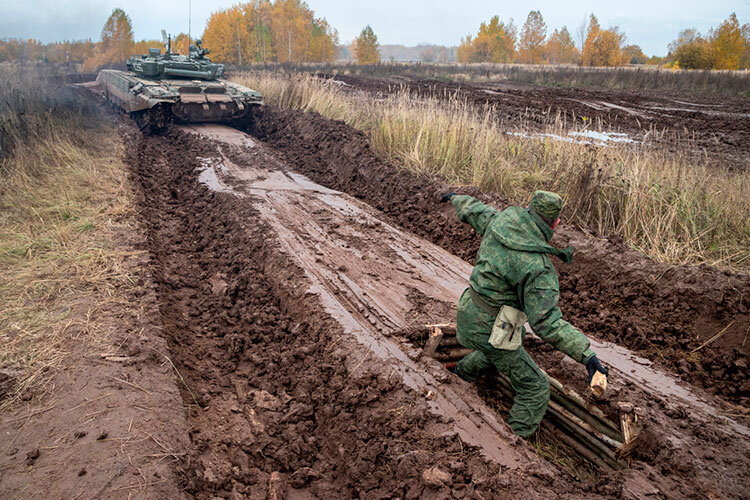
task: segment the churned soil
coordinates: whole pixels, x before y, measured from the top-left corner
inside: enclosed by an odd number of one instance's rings
[[[387,368],[351,363],[356,352],[342,337],[341,326],[331,318],[305,284],[305,271],[292,264],[247,197],[215,191],[198,182],[202,158],[219,156],[213,143],[184,133],[170,133],[163,137],[146,137],[131,131],[128,161],[142,189],[141,213],[145,222],[164,331],[172,359],[184,383],[182,396],[187,409],[190,445],[176,467],[186,494],[196,498],[272,498],[284,491],[289,499],[326,498],[508,498],[520,493],[529,498],[597,496],[613,492],[617,479],[597,485],[578,485],[550,464],[507,473],[458,440],[455,433],[437,435],[432,430],[444,423],[428,410],[425,399],[406,388]]]
[[[552,242],[559,246],[573,245],[576,249],[573,264],[555,263],[560,277],[562,311],[565,318],[590,336],[624,346],[677,374],[684,380],[725,398],[728,413],[736,417],[746,416],[750,393],[750,377],[747,367],[750,344],[747,340],[750,317],[750,276],[722,271],[708,267],[672,267],[656,263],[627,247],[618,239],[597,237],[594,232],[562,224]],[[509,202],[501,196],[448,185],[439,180],[416,176],[399,167],[381,161],[371,152],[365,135],[341,122],[329,120],[319,115],[266,107],[256,122],[254,134],[273,148],[291,167],[323,185],[351,194],[376,208],[396,224],[444,248],[472,263],[481,240],[470,227],[458,221],[451,207],[439,203],[440,194],[451,191],[472,194],[502,210]],[[706,346],[702,345],[720,332],[721,336]]]
[[[478,106],[490,106],[498,120],[511,130],[526,126],[543,132],[549,122],[557,117],[567,125],[587,126],[596,130],[601,123],[602,130],[627,133],[633,139],[658,143],[673,152],[693,151],[723,165],[744,170],[750,165],[750,99],[702,93],[547,87],[508,83],[448,83],[436,80],[422,80],[399,77],[387,78],[347,75],[324,75],[346,84],[349,88],[377,95],[388,95],[398,92],[407,92],[416,97],[454,98]]]

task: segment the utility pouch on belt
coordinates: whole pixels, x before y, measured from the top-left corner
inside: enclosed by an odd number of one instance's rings
[[[524,312],[507,305],[503,305],[496,317],[489,340],[490,344],[497,349],[508,350],[516,350],[522,345],[524,325],[528,319]]]

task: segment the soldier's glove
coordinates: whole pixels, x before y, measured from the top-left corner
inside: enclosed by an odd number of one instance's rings
[[[603,366],[600,361],[596,355],[594,355],[587,361],[586,366],[588,374],[588,382],[590,385],[594,375],[597,371],[600,372],[606,376],[608,375],[608,369]]]
[[[443,196],[440,201],[441,203],[445,203],[450,201],[452,198],[453,197],[457,195],[456,193],[452,192],[451,192],[444,195]]]

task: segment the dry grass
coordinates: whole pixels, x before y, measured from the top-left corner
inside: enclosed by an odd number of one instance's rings
[[[451,82],[503,82],[529,84],[557,87],[600,88],[639,90],[706,92],[727,95],[750,96],[750,71],[698,70],[673,70],[647,65],[611,68],[595,67],[582,67],[574,65],[543,65],[476,63],[469,64],[449,63],[416,63],[394,62],[371,65],[357,65],[353,63],[335,62],[331,63],[272,63],[241,68],[247,71],[264,70],[289,74],[312,73],[327,75],[364,75],[380,77],[399,77],[421,79],[432,79]]]
[[[452,183],[478,186],[484,190],[500,192],[519,203],[525,203],[534,188],[558,191],[567,201],[566,219],[602,234],[622,237],[627,244],[659,261],[674,264],[706,264],[743,270],[750,269],[750,174],[733,172],[705,163],[706,159],[690,154],[674,155],[643,144],[600,147],[553,138],[568,133],[569,128],[556,117],[550,117],[546,136],[539,136],[520,119],[512,130],[498,123],[492,108],[478,108],[458,99],[414,98],[405,93],[383,98],[350,92],[333,82],[303,75],[292,76],[261,72],[237,74],[234,80],[262,91],[266,102],[280,107],[317,112],[327,117],[341,120],[368,133],[373,150],[382,158],[423,174],[439,175]]]
[[[47,389],[55,368],[61,366],[75,343],[85,343],[93,352],[105,345],[112,326],[103,324],[99,313],[118,301],[123,301],[123,291],[135,285],[133,278],[123,264],[129,254],[118,249],[118,236],[136,223],[125,165],[121,161],[123,146],[115,128],[96,114],[85,116],[71,108],[64,114],[28,117],[23,119],[44,125],[31,134],[16,136],[12,154],[5,156],[0,166],[0,261],[0,372],[15,379],[10,398],[0,399],[0,409],[11,407],[24,395],[42,393]],[[40,106],[38,113],[49,113]]]

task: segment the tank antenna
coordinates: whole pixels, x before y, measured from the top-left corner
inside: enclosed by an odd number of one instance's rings
[[[191,34],[191,14],[192,0],[189,0],[189,20],[188,41],[188,59],[190,58],[190,54]]]

